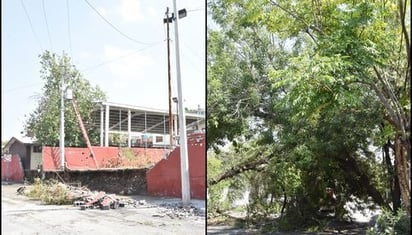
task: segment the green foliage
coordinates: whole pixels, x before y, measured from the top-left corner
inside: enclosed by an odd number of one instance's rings
[[[228,182],[222,182],[222,183],[208,187],[207,190],[207,198],[208,202],[207,205],[208,217],[214,215],[218,210],[223,211],[229,207],[228,203],[223,197],[223,193],[224,189],[228,187]],[[210,179],[218,176],[218,175],[222,170],[222,161],[217,158],[213,153],[208,153],[207,162],[207,178]]]
[[[374,226],[368,230],[367,234],[370,235],[406,235],[411,233],[411,229],[410,216],[407,215],[405,211],[399,209],[395,216],[392,212],[384,210],[378,217]]]
[[[320,205],[319,199],[323,196],[325,187],[332,187],[340,195],[336,213],[339,219],[343,219],[345,212],[343,206],[352,194],[362,199],[372,195],[381,204],[386,204],[379,199],[389,188],[386,172],[370,148],[376,148],[394,138],[397,133],[408,132],[403,130],[401,124],[409,121],[410,100],[404,98],[410,94],[410,73],[405,44],[398,15],[398,4],[404,1],[371,2],[334,0],[326,2],[318,1],[271,1],[218,0],[209,2],[210,13],[217,26],[208,29],[208,145],[219,151],[217,146],[232,143],[233,149],[227,152],[217,151],[216,158],[222,162],[221,173],[228,172],[235,166],[255,161],[260,149],[265,149],[264,156],[272,156],[269,162],[260,168],[236,175],[236,188],[239,183],[251,191],[248,209],[251,220],[261,221],[280,210],[281,201],[285,194],[287,199],[284,214],[277,226],[281,228],[312,227],[323,227],[314,216]],[[270,200],[272,195],[278,200]]]
[[[57,146],[59,142],[59,136],[61,93],[61,78],[65,76],[65,84],[72,89],[73,96],[75,97],[78,108],[92,144],[97,144],[99,141],[99,129],[93,126],[91,122],[91,115],[97,101],[105,101],[105,95],[98,86],[93,87],[79,72],[74,66],[70,64],[70,58],[65,55],[59,56],[46,50],[40,57],[41,69],[41,76],[44,81],[43,93],[38,97],[38,106],[26,121],[25,128],[27,132],[32,132],[40,144],[50,146]],[[65,100],[64,106],[65,120],[65,142],[66,146],[86,146],[85,141],[82,135],[80,127],[75,115],[74,108],[69,100]]]
[[[119,133],[110,133],[109,136],[109,144],[112,146],[117,146],[122,147],[127,146],[127,135]]]
[[[59,205],[64,205],[72,203],[69,192],[65,185],[59,183],[55,181],[43,181],[38,178],[35,178],[33,186],[32,184],[31,190],[27,193],[30,198],[42,200],[41,201],[46,204]]]

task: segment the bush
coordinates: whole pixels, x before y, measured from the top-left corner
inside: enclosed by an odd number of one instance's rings
[[[27,194],[30,198],[37,199],[41,200],[43,203],[48,204],[60,205],[71,204],[72,202],[71,198],[70,197],[69,192],[64,184],[59,183],[56,181],[43,181],[38,178],[36,178],[33,185],[32,186],[31,190]]]
[[[368,230],[367,235],[399,235],[410,234],[411,230],[410,218],[405,211],[399,210],[395,215],[391,212],[386,210],[381,212],[383,213],[377,217],[376,223],[373,228]]]
[[[35,177],[34,182],[30,190],[27,194],[30,198],[36,199],[40,199],[41,196],[45,190],[45,186],[46,187],[43,181],[40,180],[40,178],[36,178]]]

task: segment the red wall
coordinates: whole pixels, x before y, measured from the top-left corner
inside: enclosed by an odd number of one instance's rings
[[[167,159],[163,159],[150,170],[147,173],[147,191],[150,195],[159,196],[164,196],[181,197],[181,179],[180,156],[180,147],[177,147],[170,155]],[[206,149],[205,144],[205,134],[194,134],[189,136],[188,137],[188,154],[189,166],[190,190],[191,198],[201,199],[205,199],[206,190],[205,183],[205,176],[206,170],[205,166],[206,160],[205,153]]]
[[[134,151],[131,153],[123,152],[131,149],[126,150],[118,147],[93,147],[93,150],[96,157],[95,161],[90,155],[90,152],[88,148],[81,148],[65,147],[65,156],[66,166],[68,170],[91,170],[111,168],[137,168],[148,167],[157,163],[164,157],[168,150],[160,149],[146,148],[130,148]],[[44,146],[42,151],[43,169],[45,171],[56,171],[60,169],[60,152],[58,147],[50,147]]]
[[[20,158],[18,154],[13,154],[15,155],[2,156],[1,163],[1,171],[2,181],[23,182],[24,180],[24,173],[22,163]]]

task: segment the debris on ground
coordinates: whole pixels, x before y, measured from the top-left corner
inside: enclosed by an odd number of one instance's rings
[[[26,186],[22,186],[17,189],[17,194],[22,195],[23,195],[26,188]]]
[[[115,194],[109,194],[103,191],[91,191],[87,186],[64,184],[60,182],[49,182],[50,186],[54,185],[58,185],[64,189],[73,205],[80,208],[80,210],[93,209],[99,209],[106,210],[122,208],[137,208],[141,209],[152,208],[157,208],[157,211],[151,216],[156,217],[169,217],[172,219],[182,219],[195,216],[205,217],[205,207],[196,206],[192,204],[187,207],[183,207],[181,202],[164,202],[158,204],[154,204],[142,199],[136,200],[129,197],[119,196]],[[25,187],[18,188],[17,192],[23,194]],[[164,200],[168,201],[169,199]]]
[[[154,214],[153,217],[163,217],[167,216],[171,218],[172,219],[182,219],[193,216],[205,216],[205,212],[204,208],[198,208],[192,205],[191,205],[187,207],[183,207],[181,203],[163,203],[159,205],[159,208],[158,213]]]
[[[158,208],[158,212],[152,215],[155,217],[163,217],[167,216],[173,219],[183,219],[188,217],[197,216],[205,216],[205,208],[198,208],[193,205],[184,208],[181,203],[162,203],[158,205],[153,204],[149,203],[145,200],[136,200],[129,198],[118,197],[114,194],[107,194],[102,191],[97,192],[97,191],[92,192],[85,187],[69,187],[69,189],[71,196],[74,200],[74,206],[78,206],[82,210],[98,208],[105,210],[116,209],[120,207],[139,208]]]
[[[80,207],[81,210],[99,208],[103,210],[116,209],[120,207],[124,207],[125,203],[121,201],[121,199],[114,194],[107,194],[103,191],[96,191],[92,192],[86,187],[77,187],[69,186],[68,188],[70,197],[73,201],[73,205]]]

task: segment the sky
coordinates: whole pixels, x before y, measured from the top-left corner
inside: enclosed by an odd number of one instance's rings
[[[72,63],[91,84],[100,87],[107,95],[107,101],[117,103],[168,110],[168,86],[166,24],[162,23],[168,6],[171,13],[174,11],[173,0],[103,0],[1,0],[2,17],[1,24],[2,38],[1,42],[2,122],[1,129],[3,142],[14,136],[19,136],[24,129],[24,123],[37,106],[36,98],[41,94],[44,83],[40,75],[40,62],[39,55],[46,50],[62,55],[64,51],[71,59]],[[185,8],[188,16],[178,20],[179,46],[182,88],[185,107],[190,109],[205,108],[205,78],[205,33],[206,29],[205,14],[205,0],[176,0],[177,10]],[[172,96],[178,96],[177,91],[174,23],[170,24]]]

